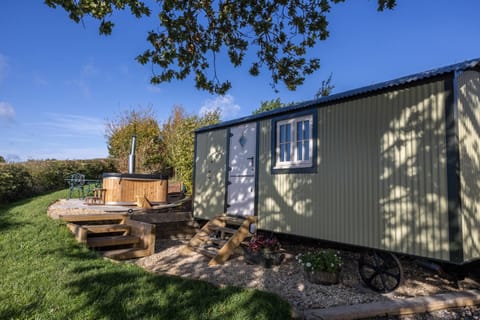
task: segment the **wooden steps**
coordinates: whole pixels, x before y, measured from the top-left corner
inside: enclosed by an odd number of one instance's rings
[[[84,215],[70,215],[60,218],[69,222],[67,226],[75,236],[76,240],[98,250],[107,249],[100,252],[106,257],[122,260],[142,257],[150,255],[154,253],[155,245],[155,225],[139,221],[131,220],[127,214],[86,214]],[[111,221],[119,223],[111,223]]]
[[[188,250],[192,250],[211,258],[208,266],[212,266],[225,263],[239,245],[247,238],[251,237],[252,235],[249,231],[250,225],[256,222],[256,217],[252,216],[243,219],[230,217],[221,215],[216,217],[205,224],[190,241],[187,246]]]
[[[132,235],[124,235],[120,236],[110,236],[96,237],[88,238],[87,240],[87,244],[88,246],[93,248],[102,247],[119,246],[124,245],[132,245],[140,243],[140,238],[136,236]]]

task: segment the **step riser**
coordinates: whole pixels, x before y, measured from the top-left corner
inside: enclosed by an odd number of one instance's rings
[[[133,236],[120,236],[116,237],[107,237],[91,238],[87,239],[87,244],[88,246],[93,248],[104,247],[114,246],[127,245],[134,245],[140,243],[140,238]]]

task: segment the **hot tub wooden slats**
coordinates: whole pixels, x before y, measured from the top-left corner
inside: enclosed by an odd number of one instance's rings
[[[136,197],[138,195],[147,197],[151,202],[158,203],[167,203],[168,187],[168,179],[146,179],[123,177],[103,177],[103,188],[107,190],[106,192],[105,199],[106,204],[126,204],[135,205],[137,200]]]

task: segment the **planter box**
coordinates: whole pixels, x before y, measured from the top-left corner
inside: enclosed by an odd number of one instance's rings
[[[304,278],[308,280],[310,282],[316,284],[329,285],[338,284],[340,281],[340,272],[330,273],[331,272],[317,271],[304,271]]]

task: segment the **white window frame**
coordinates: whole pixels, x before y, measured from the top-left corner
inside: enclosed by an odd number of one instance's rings
[[[303,168],[312,167],[313,163],[313,115],[307,115],[288,119],[277,121],[275,131],[276,136],[275,143],[275,165],[274,169]],[[304,121],[309,121],[309,160],[298,160],[297,153],[298,155],[297,142],[297,123]],[[291,147],[290,161],[280,161],[280,126],[284,125],[286,124],[290,124],[290,133],[291,139],[290,143]]]

